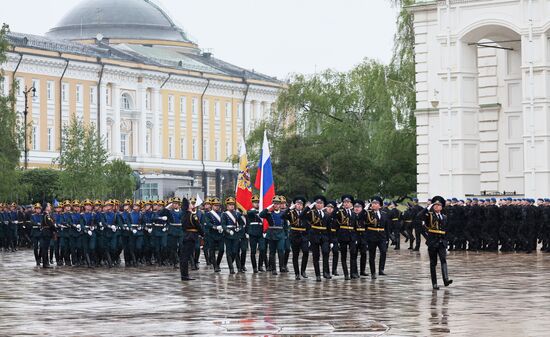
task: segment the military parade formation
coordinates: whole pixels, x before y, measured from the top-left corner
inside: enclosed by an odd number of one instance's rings
[[[296,280],[309,278],[306,272],[311,252],[316,282],[339,276],[339,268],[345,280],[367,277],[374,279],[385,274],[386,255],[390,246],[399,251],[402,235],[412,251],[419,251],[423,237],[428,248],[433,288],[437,289],[436,265],[439,259],[445,287],[453,282],[448,277],[446,250],[502,251],[533,252],[540,245],[542,251],[550,252],[550,199],[468,199],[464,201],[452,198],[446,200],[438,196],[428,201],[425,208],[414,198],[405,206],[375,196],[368,201],[359,200],[350,195],[342,195],[338,202],[328,200],[323,196],[316,196],[310,202],[302,197],[296,197],[289,203],[284,196],[275,196],[270,207],[259,209],[259,196],[253,196],[251,209],[246,212],[237,211],[234,197],[226,198],[222,204],[220,198],[210,197],[198,206],[196,198],[152,201],[79,200],[39,204],[24,208],[14,203],[0,205],[0,246],[5,253],[24,247],[32,248],[37,266],[50,268],[54,263],[58,266],[111,267],[119,266],[134,267],[145,265],[172,266],[180,269],[182,280],[192,280],[188,270],[198,270],[201,250],[208,266],[216,273],[221,272],[224,256],[230,274],[247,272],[246,261],[249,256],[253,273],[287,273],[290,257]]]

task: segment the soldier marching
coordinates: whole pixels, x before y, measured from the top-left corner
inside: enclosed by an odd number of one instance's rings
[[[295,280],[307,279],[307,264],[313,264],[316,282],[333,278],[341,267],[345,281],[368,276],[373,280],[384,275],[388,248],[400,249],[401,236],[408,242],[410,250],[419,251],[421,242],[427,243],[434,289],[438,288],[435,267],[440,261],[444,285],[450,285],[445,252],[457,250],[517,252],[533,253],[537,249],[550,253],[550,199],[465,199],[433,197],[424,208],[414,198],[404,207],[374,195],[367,202],[344,194],[338,201],[329,201],[323,196],[316,196],[309,201],[301,196],[295,197],[289,205],[283,196],[275,196],[270,206],[260,209],[257,195],[252,197],[253,207],[245,212],[237,211],[234,197],[225,198],[223,205],[219,197],[209,197],[202,205],[196,206],[196,199],[172,198],[166,201],[117,201],[67,200],[51,205],[36,204],[27,209],[14,203],[0,204],[0,247],[3,252],[12,252],[22,247],[32,248],[37,266],[48,267],[52,265],[83,267],[136,267],[145,265],[170,266],[180,269],[183,280],[190,280],[189,269],[198,270],[201,246],[207,263],[217,273],[221,272],[224,254],[229,274],[246,273],[246,258],[250,257],[253,273],[270,272],[274,275],[288,271],[286,265],[291,256]]]

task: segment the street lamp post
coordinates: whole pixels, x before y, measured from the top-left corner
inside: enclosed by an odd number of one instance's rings
[[[24,97],[25,102],[24,107],[24,113],[23,111],[24,117],[24,169],[27,170],[28,168],[28,146],[27,125],[28,103],[28,96],[31,92],[33,96],[34,97],[36,93],[36,89],[33,85],[32,87],[27,89],[25,86]]]

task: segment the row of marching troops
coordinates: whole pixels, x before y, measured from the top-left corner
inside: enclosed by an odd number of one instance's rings
[[[448,218],[448,232],[449,250],[501,251],[505,252],[518,251],[530,253],[537,249],[538,244],[542,244],[541,251],[550,252],[550,199],[540,198],[536,200],[528,198],[516,199],[509,197],[498,200],[494,198],[485,199],[471,198],[464,200],[453,198],[447,199],[443,212]],[[417,215],[422,209],[415,198],[401,216],[403,220],[401,229],[403,234],[410,244],[410,249],[418,250],[420,246],[420,238],[423,234],[423,224]],[[415,238],[417,239],[413,249]]]

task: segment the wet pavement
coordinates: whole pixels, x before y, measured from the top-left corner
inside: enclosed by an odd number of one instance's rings
[[[292,273],[276,276],[252,273],[229,275],[226,267],[217,275],[202,261],[200,270],[192,274],[196,281],[181,284],[178,270],[154,267],[98,269],[63,267],[47,270],[35,268],[31,250],[0,254],[0,336],[98,336],[267,335],[452,336],[549,336],[550,320],[545,318],[550,310],[550,254],[451,252],[448,257],[450,274],[455,284],[434,293],[431,289],[427,251],[415,252],[406,250],[389,252],[386,270],[388,274],[373,281],[366,279],[344,281],[342,275],[321,283],[315,282],[311,261],[308,280],[295,281]]]

